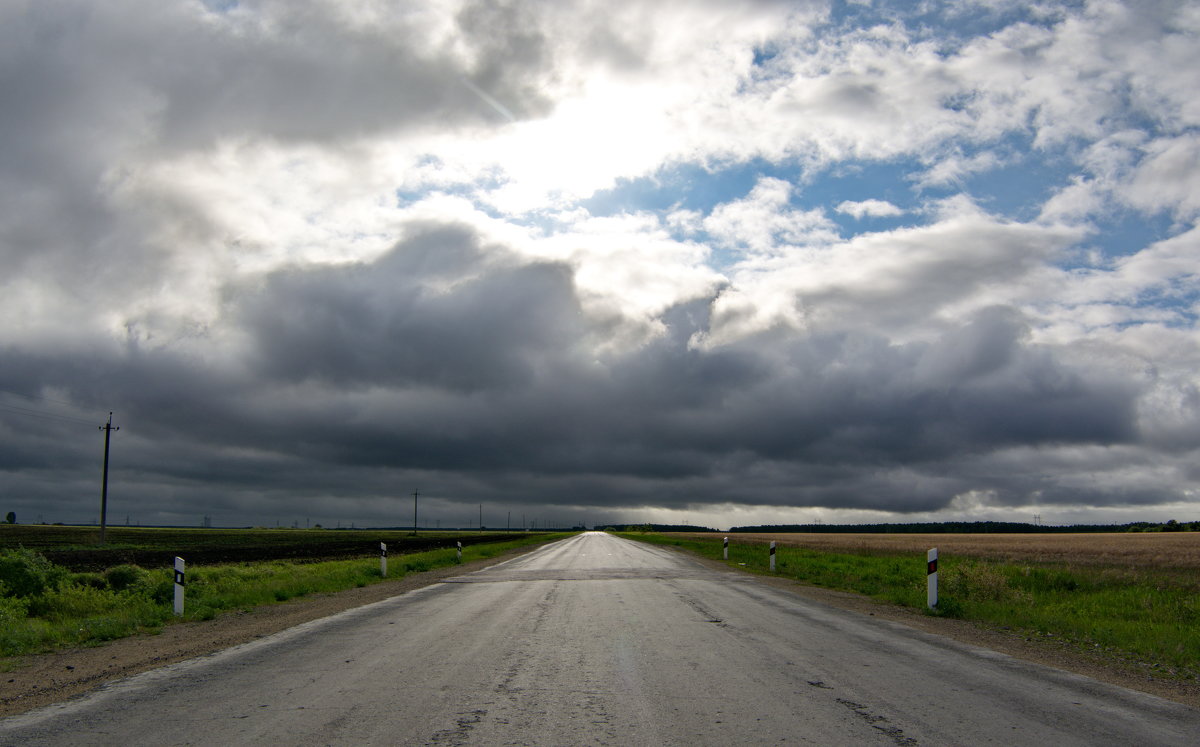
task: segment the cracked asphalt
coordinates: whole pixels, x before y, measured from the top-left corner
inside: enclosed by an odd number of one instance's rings
[[[0,745],[110,744],[615,745],[796,744],[848,745],[1037,744],[1193,744],[1200,731],[1200,710],[951,640],[880,619],[834,609],[747,576],[706,566],[679,554],[598,533],[586,533],[477,572],[444,579],[442,583],[295,627],[273,636],[111,683],[92,694],[0,721]]]

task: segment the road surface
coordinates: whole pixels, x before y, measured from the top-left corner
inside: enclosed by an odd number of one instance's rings
[[[1200,742],[1200,710],[932,636],[897,624],[823,606],[734,572],[712,570],[678,553],[590,532],[468,575],[298,627],[256,642],[119,681],[83,698],[0,721],[0,745],[180,744],[529,745],[817,744],[822,745],[1194,745]]]

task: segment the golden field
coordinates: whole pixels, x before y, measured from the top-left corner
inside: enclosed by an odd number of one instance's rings
[[[857,553],[925,553],[929,548],[938,547],[941,558],[951,555],[1018,563],[1058,563],[1116,567],[1200,570],[1200,532],[1157,532],[1151,533],[1006,534],[873,534],[795,533],[733,533],[716,536],[728,536],[731,542],[768,542],[774,540],[781,546],[795,546],[830,552]],[[712,533],[671,533],[672,536],[712,538]]]

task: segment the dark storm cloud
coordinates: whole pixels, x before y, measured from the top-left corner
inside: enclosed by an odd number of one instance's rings
[[[269,506],[304,505],[311,514],[330,496],[367,498],[395,494],[397,481],[439,485],[452,500],[621,508],[649,505],[678,508],[725,502],[913,511],[942,509],[964,491],[991,490],[997,502],[1020,502],[1034,491],[1078,500],[1082,491],[1045,474],[999,469],[992,457],[1010,447],[1135,444],[1134,389],[1117,376],[1065,366],[1051,350],[1031,343],[1020,315],[1006,308],[987,309],[933,342],[898,345],[866,332],[817,335],[778,332],[705,351],[687,343],[707,326],[709,299],[677,307],[663,315],[667,333],[640,348],[598,356],[589,352],[606,327],[584,313],[567,265],[522,259],[502,248],[486,245],[466,226],[426,225],[374,262],[281,270],[227,289],[225,323],[247,336],[247,352],[231,360],[132,345],[50,356],[7,350],[4,389],[30,388],[35,379],[99,410],[109,401],[124,425],[122,467],[143,486],[200,501],[237,494]],[[50,449],[39,459],[25,458],[26,471],[89,457],[78,449]],[[9,446],[19,443],[18,433],[5,431]]]
[[[379,391],[349,412],[349,423],[325,425],[322,447],[352,463],[494,470],[557,474],[590,473],[655,481],[711,476],[713,467],[736,454],[747,471],[775,462],[813,468],[812,486],[828,485],[828,469],[857,473],[864,464],[929,464],[1015,444],[1118,443],[1134,438],[1132,388],[1058,364],[1050,352],[1027,344],[1019,317],[1006,309],[991,309],[937,342],[897,346],[865,334],[816,337],[789,335],[706,351],[687,346],[705,316],[679,310],[666,316],[668,334],[643,348],[588,363],[583,353],[590,332],[565,268],[546,263],[523,264],[482,250],[464,228],[424,232],[372,264],[276,273],[258,291],[239,301],[238,310],[256,342],[255,368],[266,382]],[[322,436],[308,434],[306,442],[322,444]]]
[[[339,386],[423,385],[452,390],[503,389],[536,380],[538,366],[557,351],[561,354],[588,336],[568,267],[549,263],[523,264],[487,257],[464,230],[452,229],[432,229],[375,262],[336,268],[310,268],[272,273],[262,289],[242,301],[240,323],[255,337],[259,368],[270,377],[293,381],[316,380]]]

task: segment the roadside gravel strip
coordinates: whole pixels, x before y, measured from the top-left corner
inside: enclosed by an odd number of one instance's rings
[[[517,557],[538,548],[517,549],[505,555],[421,573],[410,573],[403,578],[333,594],[316,595],[242,612],[224,614],[211,621],[167,625],[160,634],[133,636],[96,647],[73,649],[51,654],[24,657],[9,671],[0,673],[0,717],[11,716],[88,692],[105,683],[162,666],[205,655],[266,636],[309,621],[382,600]],[[918,612],[876,602],[857,595],[808,586],[786,579],[756,576],[759,581],[828,605],[893,621],[963,642],[1144,692],[1195,707],[1200,707],[1200,683],[1168,681],[1140,675],[1099,656],[1090,656],[1052,642],[1030,640],[1021,635],[963,621],[929,617]],[[729,569],[725,564],[689,555],[694,560],[711,567]]]

